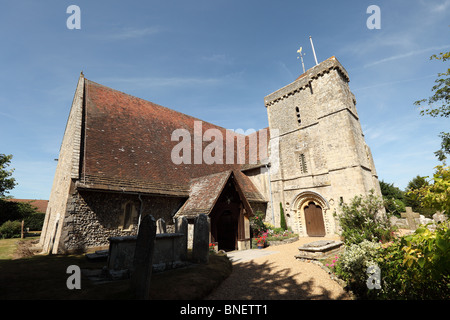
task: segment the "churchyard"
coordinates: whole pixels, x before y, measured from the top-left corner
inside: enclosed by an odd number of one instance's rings
[[[119,264],[103,259],[87,258],[87,254],[59,255],[37,255],[29,251],[36,239],[6,239],[0,241],[0,251],[4,243],[9,253],[17,246],[16,250],[21,251],[25,256],[18,259],[8,259],[9,255],[1,256],[5,260],[0,260],[0,296],[0,300],[19,299],[80,299],[87,300],[130,299],[173,300],[193,300],[202,299],[223,281],[232,272],[231,263],[225,254],[210,254],[208,236],[205,232],[205,220],[201,220],[202,225],[197,229],[203,230],[203,236],[194,234],[194,246],[192,250],[186,250],[183,258],[186,264],[177,268],[171,268],[162,272],[156,268],[156,272],[152,272],[148,267],[158,256],[153,254],[154,247],[140,244],[143,242],[152,243],[151,238],[156,239],[156,221],[149,215],[147,219],[143,219],[139,236],[134,239],[137,255],[115,254],[116,259],[122,257],[131,258],[131,266],[133,270],[121,278],[114,277],[114,268],[108,270],[108,265],[113,266]],[[80,278],[76,279],[76,273],[70,270],[81,270]],[[76,266],[72,269],[67,267]]]

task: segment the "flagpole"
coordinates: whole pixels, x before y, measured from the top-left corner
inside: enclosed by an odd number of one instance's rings
[[[310,37],[310,41],[312,48],[312,49],[314,56],[316,65],[318,65],[318,63],[316,55],[314,48],[313,41],[312,42],[312,38],[310,35],[309,39]]]

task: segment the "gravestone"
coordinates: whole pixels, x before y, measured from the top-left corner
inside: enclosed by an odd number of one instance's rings
[[[409,229],[414,230],[416,230],[417,229],[419,224],[420,214],[418,213],[413,212],[411,207],[406,207],[406,212],[401,213],[401,217],[406,219]]]
[[[444,214],[440,212],[437,212],[432,216],[434,221],[437,223],[442,223],[448,220],[448,217]]]
[[[182,247],[183,253],[182,258],[183,260],[187,260],[188,239],[188,222],[186,217],[182,216],[177,218],[175,226],[175,232],[183,234]]]
[[[152,265],[156,233],[156,222],[152,215],[146,215],[142,220],[140,224],[136,242],[131,279],[131,283],[132,289],[135,295],[136,299],[145,300],[149,298],[150,290],[150,285],[152,273]]]
[[[159,218],[156,223],[157,233],[157,234],[166,233],[167,233],[166,228],[166,224],[164,219],[160,218]]]
[[[207,264],[209,260],[209,234],[210,228],[208,218],[205,214],[199,214],[194,221],[194,230],[193,247],[192,254],[194,262],[198,263]]]

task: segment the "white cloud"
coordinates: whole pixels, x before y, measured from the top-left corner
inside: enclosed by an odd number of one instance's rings
[[[211,62],[217,64],[230,65],[234,63],[234,59],[225,54],[213,54],[209,56],[204,56],[203,55],[202,60],[209,62]]]
[[[450,48],[450,44],[447,45],[432,47],[427,48],[419,50],[414,50],[400,54],[394,55],[375,61],[369,63],[364,65],[365,68],[374,66],[379,64],[396,60],[405,58],[424,53],[429,52],[437,52],[445,49]]]
[[[132,77],[130,78],[106,78],[100,79],[100,83],[109,84],[119,85],[121,87],[137,89],[145,88],[160,87],[175,87],[198,86],[211,85],[218,84],[221,80],[220,78],[184,77]]]
[[[427,1],[427,6],[429,6],[431,12],[446,12],[450,7],[450,0],[447,0],[442,3],[438,4],[429,3],[431,2],[429,1]]]
[[[140,38],[150,36],[157,34],[161,32],[161,28],[160,27],[152,26],[154,27],[140,28],[135,28],[127,27],[110,34],[102,36],[103,39],[112,40],[123,40]]]

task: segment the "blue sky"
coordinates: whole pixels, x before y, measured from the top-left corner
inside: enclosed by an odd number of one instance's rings
[[[0,153],[13,155],[12,165],[18,186],[9,194],[17,198],[49,199],[60,146],[79,74],[82,70],[88,79],[230,129],[261,129],[268,125],[264,97],[296,79],[303,72],[296,50],[302,45],[306,69],[315,65],[309,39],[312,35],[318,62],[335,55],[349,73],[351,89],[357,100],[357,108],[366,141],[372,151],[379,178],[403,189],[415,175],[431,175],[438,162],[433,153],[440,145],[439,132],[449,130],[449,119],[423,117],[412,102],[429,97],[438,72],[444,72],[449,65],[428,58],[433,54],[450,50],[450,0],[378,1],[250,1],[218,0],[200,1],[105,1],[61,0],[45,1],[3,0],[0,12],[1,61],[0,86]],[[368,29],[366,25],[368,5],[378,5],[381,11],[381,29]],[[67,29],[66,22],[70,15],[65,11],[72,3],[81,9],[81,29]]]

